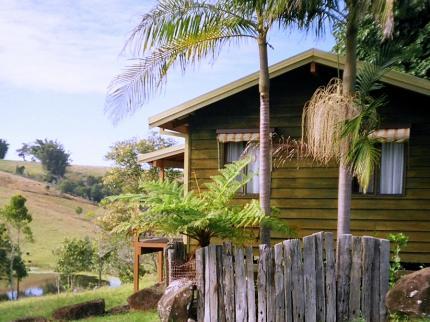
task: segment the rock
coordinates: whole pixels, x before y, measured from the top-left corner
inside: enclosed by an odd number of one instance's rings
[[[426,268],[404,276],[390,289],[386,296],[385,302],[388,309],[391,313],[401,313],[413,316],[426,317],[430,317],[430,268]]]
[[[127,300],[131,310],[138,310],[142,311],[149,310],[153,310],[157,308],[157,304],[163,294],[164,290],[164,286],[161,284],[155,284],[154,286],[140,290],[130,296]]]
[[[47,318],[43,317],[24,317],[11,321],[14,322],[49,322],[49,320]]]
[[[163,295],[158,303],[158,311],[161,321],[162,322],[168,322],[172,321],[183,322],[187,322],[188,318],[188,311],[187,309],[189,304],[192,300],[193,290],[192,292],[193,285],[193,281],[186,279],[181,279],[171,282],[166,289]]]
[[[91,316],[102,316],[105,312],[105,303],[104,299],[99,299],[72,305],[62,307],[54,311],[53,315],[52,315],[54,319],[61,320],[75,320],[85,318]]]

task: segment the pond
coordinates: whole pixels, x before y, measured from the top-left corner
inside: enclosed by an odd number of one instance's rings
[[[20,282],[20,288],[19,297],[36,297],[48,294],[54,294],[64,292],[67,287],[67,278],[63,276],[59,279],[59,275],[55,273],[32,273]],[[79,274],[75,276],[74,291],[79,291],[92,289],[98,286],[98,278],[95,276]],[[8,289],[3,280],[0,286],[0,301],[11,300],[16,299],[16,291],[12,292]],[[118,277],[110,277],[106,280],[102,280],[101,286],[119,287],[122,284]]]

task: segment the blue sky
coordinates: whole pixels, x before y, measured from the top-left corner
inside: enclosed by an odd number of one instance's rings
[[[169,75],[167,85],[161,94],[155,97],[138,112],[114,126],[103,111],[106,88],[113,76],[118,73],[128,57],[120,56],[121,50],[132,28],[139,22],[140,16],[154,4],[152,0],[3,0],[0,15],[0,136],[11,144],[6,159],[18,159],[15,151],[24,142],[31,142],[38,138],[58,139],[72,155],[73,164],[108,165],[104,156],[114,142],[135,137],[145,137],[148,133],[147,120],[149,116],[160,112],[257,70],[258,66],[256,43],[246,43],[239,47],[226,47],[215,63],[203,62],[199,67],[189,71],[184,75],[179,71],[174,71]],[[332,48],[334,41],[329,31],[323,38],[315,39],[314,35],[292,30],[282,31],[274,30],[269,40],[274,49],[269,51],[269,60],[271,64],[312,47],[327,50]]]

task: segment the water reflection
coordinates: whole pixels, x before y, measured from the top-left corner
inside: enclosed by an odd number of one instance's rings
[[[46,294],[53,294],[63,292],[67,289],[67,279],[64,277],[59,279],[57,274],[31,274],[21,282],[21,289],[19,293],[19,297],[35,297],[42,296]],[[77,291],[97,288],[99,284],[97,277],[86,275],[76,275],[74,281],[74,291]],[[0,301],[9,300],[15,300],[17,295],[16,291],[7,291],[7,288],[0,288]],[[118,287],[121,285],[120,279],[116,277],[111,277],[107,281],[102,279],[101,286]]]

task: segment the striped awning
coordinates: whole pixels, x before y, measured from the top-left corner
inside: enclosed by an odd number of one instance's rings
[[[218,141],[222,143],[229,142],[241,142],[246,141],[244,142],[254,141],[258,141],[259,139],[259,133],[219,133],[217,136]]]
[[[410,134],[410,128],[400,128],[396,129],[383,129],[377,130],[370,134],[370,137],[375,139],[383,143],[395,142],[396,143],[401,143],[406,141],[409,140]]]

